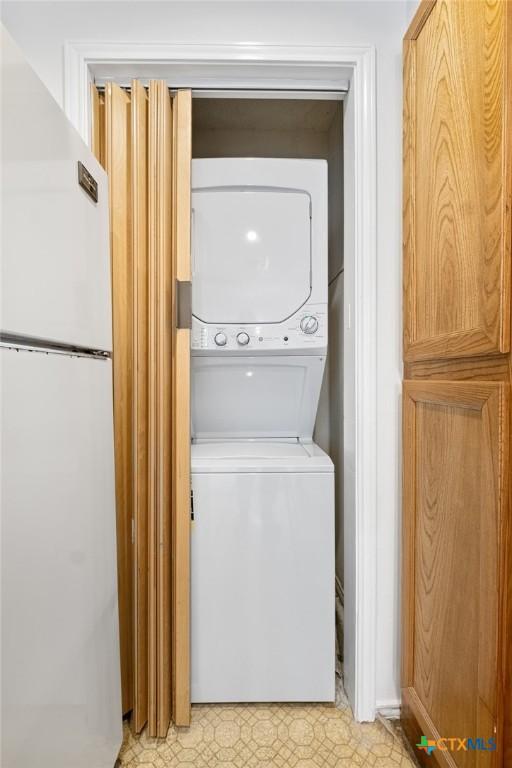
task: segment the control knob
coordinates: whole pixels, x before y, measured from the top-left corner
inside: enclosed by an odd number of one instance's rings
[[[250,339],[249,335],[245,332],[239,332],[237,336],[237,343],[243,346],[247,345],[249,343]]]
[[[216,345],[219,346],[225,346],[227,342],[227,338],[226,334],[222,332],[219,332],[215,335],[214,340]]]
[[[307,315],[301,319],[300,326],[302,331],[306,334],[314,334],[318,330],[319,324],[318,320],[315,316]]]

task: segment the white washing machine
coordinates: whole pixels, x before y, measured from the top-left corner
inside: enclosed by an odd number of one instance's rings
[[[334,472],[332,461],[312,440],[327,348],[327,163],[319,160],[265,159],[209,159],[192,161],[192,268],[193,272],[192,385],[192,477],[194,520],[192,528],[191,697],[193,702],[333,701],[335,697]]]

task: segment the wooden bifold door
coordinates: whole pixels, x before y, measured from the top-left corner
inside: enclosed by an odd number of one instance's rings
[[[462,768],[512,766],[512,632],[512,579],[510,505],[510,377],[512,146],[512,3],[505,0],[430,0],[421,3],[404,42],[404,265],[403,512],[402,720],[407,735],[421,763]],[[424,736],[434,748],[429,756],[421,745]]]
[[[190,329],[178,326],[177,288],[190,280],[191,92],[183,90],[171,95],[165,81],[151,81],[148,88],[133,80],[129,89],[108,82],[103,89],[92,88],[93,121],[92,132],[93,149],[109,176],[112,276],[114,408],[120,638],[123,712],[131,712],[134,729],[139,732],[147,722],[151,736],[165,736],[171,719],[179,726],[190,722],[189,646],[190,422]]]

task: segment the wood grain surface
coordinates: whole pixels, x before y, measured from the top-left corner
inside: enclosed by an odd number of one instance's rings
[[[189,725],[191,716],[190,705],[190,496],[191,489],[190,460],[190,329],[176,328],[176,313],[173,320],[172,385],[172,557],[173,561],[172,584],[173,627],[172,631],[173,699],[173,718],[176,725]],[[173,196],[172,219],[173,241],[173,291],[177,280],[186,281],[191,280],[191,212],[192,96],[189,90],[179,90],[174,98],[173,115]]]
[[[148,607],[149,585],[148,542],[149,472],[148,451],[149,443],[148,404],[148,369],[147,365],[149,337],[148,316],[148,156],[148,100],[145,88],[138,81],[133,81],[131,88],[131,101],[132,235],[133,261],[133,352],[134,356],[133,373],[133,488],[134,546],[132,567],[134,584],[133,609],[134,644],[133,673],[134,680],[133,725],[136,732],[140,732],[146,723],[148,716]]]
[[[505,28],[506,3],[493,0],[470,2],[438,1],[419,11],[417,32],[408,35],[404,45],[404,259],[405,302],[404,355],[406,360],[462,357],[510,351],[510,245],[507,239],[507,207],[510,203],[510,175],[512,171],[505,154],[507,98]]]
[[[109,178],[109,197],[111,232],[113,350],[114,438],[116,483],[118,578],[122,696],[123,713],[133,708],[133,581],[132,529],[133,505],[133,266],[131,216],[131,120],[129,95],[115,84],[109,82],[105,90],[105,165]]]
[[[463,731],[496,740],[496,753],[435,751],[431,757],[414,750],[422,765],[507,767],[512,764],[512,534],[510,503],[510,419],[509,394],[512,371],[510,348],[510,299],[512,132],[512,3],[505,0],[430,0],[421,2],[404,42],[404,321],[403,586],[402,723],[413,747],[422,733],[434,739]]]
[[[190,330],[176,328],[176,280],[190,280],[191,91],[180,91],[172,98],[165,81],[151,81],[148,90],[135,80],[128,90],[107,82],[104,93],[92,86],[91,99],[93,111],[92,144],[109,174],[113,295],[114,412],[119,602],[123,712],[132,712],[133,729],[138,732],[148,723],[148,736],[165,737],[172,717],[177,725],[189,725],[190,717]]]
[[[504,466],[503,462],[508,439],[509,384],[497,382],[444,382],[405,381],[404,386],[404,571],[403,687],[408,706],[429,737],[478,734],[486,738],[493,736],[497,713],[498,667],[497,651],[500,621],[498,606],[501,526],[506,509]],[[474,751],[451,754],[454,765],[464,767],[486,765]]]

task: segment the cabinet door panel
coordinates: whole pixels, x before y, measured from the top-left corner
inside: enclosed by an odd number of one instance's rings
[[[404,386],[404,450],[403,629],[403,697],[405,721],[412,715],[427,737],[436,739],[454,736],[493,738],[497,715],[499,550],[504,498],[504,466],[508,435],[508,383],[405,381]],[[435,750],[439,765],[467,767],[493,764],[487,753],[458,751],[445,753]]]
[[[460,357],[510,351],[510,233],[507,222],[507,207],[510,203],[510,162],[505,141],[510,117],[506,106],[510,91],[507,69],[507,19],[510,15],[509,3],[501,1],[461,2],[437,0],[423,16],[405,43],[404,76],[404,243],[405,311],[404,346],[406,360]]]

